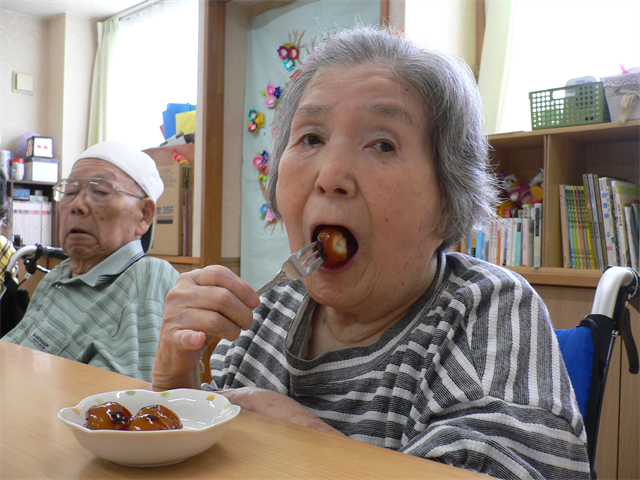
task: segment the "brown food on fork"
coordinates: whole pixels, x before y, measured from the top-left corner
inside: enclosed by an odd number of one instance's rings
[[[322,246],[322,255],[327,265],[334,266],[345,261],[352,256],[355,251],[353,244],[348,238],[352,236],[343,227],[324,226],[319,230],[317,237]]]

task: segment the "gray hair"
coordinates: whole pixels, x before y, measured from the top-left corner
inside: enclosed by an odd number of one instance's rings
[[[9,209],[9,205],[7,197],[6,198],[7,184],[6,177],[4,171],[0,167],[0,221],[7,215]]]
[[[422,48],[387,29],[360,26],[352,30],[345,30],[326,36],[320,45],[312,51],[297,76],[291,82],[280,99],[274,115],[270,159],[270,170],[267,188],[267,200],[276,216],[280,216],[276,200],[279,162],[288,144],[293,118],[306,87],[317,74],[326,69],[337,65],[354,66],[369,63],[389,68],[401,80],[414,87],[423,100],[429,123],[427,134],[430,138],[443,208],[440,230],[443,236],[442,249],[450,247],[467,238],[468,234],[488,216],[494,217],[498,193],[497,181],[490,168],[488,141],[485,132],[483,105],[472,72],[463,62],[440,53]]]

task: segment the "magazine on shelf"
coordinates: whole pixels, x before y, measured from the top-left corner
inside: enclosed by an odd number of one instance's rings
[[[631,261],[627,231],[627,226],[625,218],[625,212],[624,207],[629,206],[634,203],[640,203],[640,191],[635,183],[612,180],[611,185],[613,203],[616,219],[616,229],[619,247],[620,263],[621,266],[631,266]]]
[[[618,251],[618,245],[616,229],[615,214],[612,202],[611,185],[611,181],[616,179],[610,177],[601,177],[598,179],[600,186],[600,193],[602,204],[602,210],[603,222],[607,256],[607,261],[609,265],[620,265],[620,259]]]
[[[639,270],[638,265],[638,230],[637,223],[635,223],[633,209],[637,204],[624,206],[624,212],[628,239],[630,258],[630,263],[632,268],[637,271]]]

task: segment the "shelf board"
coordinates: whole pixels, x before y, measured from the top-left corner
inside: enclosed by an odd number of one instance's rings
[[[523,276],[530,284],[535,285],[574,287],[595,288],[603,272],[599,270],[592,270],[545,267],[536,268],[530,267],[506,267]]]
[[[57,184],[55,183],[57,182],[47,182],[37,181],[23,180],[7,179],[7,182],[10,184],[28,185],[47,186],[51,187]]]
[[[603,143],[625,141],[637,141],[640,136],[640,120],[630,120],[623,124],[616,122],[583,125],[568,127],[561,127],[527,131],[493,134],[488,136],[490,142],[494,147],[522,149],[527,148],[534,148],[542,144],[544,135],[561,135],[570,138],[574,138],[587,143]]]

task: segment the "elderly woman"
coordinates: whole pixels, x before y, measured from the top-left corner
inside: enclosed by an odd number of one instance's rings
[[[93,146],[83,152],[74,164],[68,179],[61,180],[54,188],[54,197],[57,201],[60,221],[59,242],[69,258],[56,267],[42,279],[34,293],[24,319],[2,339],[25,346],[134,377],[150,381],[160,330],[165,297],[178,278],[178,273],[168,262],[144,255],[152,240],[157,200],[165,188],[155,163],[151,157],[120,142],[106,141]]]
[[[481,103],[469,68],[386,32],[361,28],[328,37],[310,56],[281,99],[274,120],[269,199],[286,226],[292,252],[314,241],[321,226],[339,226],[348,240],[350,257],[335,265],[324,264],[303,280],[281,284],[259,298],[251,287],[221,266],[184,274],[167,297],[162,331],[153,374],[154,389],[185,387],[200,388],[198,366],[200,356],[214,337],[223,337],[212,357],[213,382],[201,388],[218,390],[243,408],[392,449],[503,478],[589,478],[585,431],[546,308],[531,286],[515,273],[447,249],[465,237],[475,223],[494,210],[496,190],[489,169]]]

